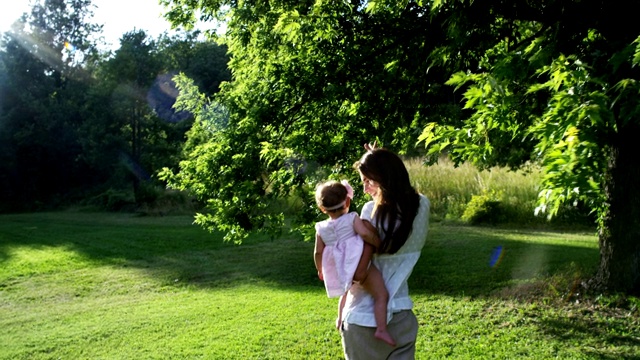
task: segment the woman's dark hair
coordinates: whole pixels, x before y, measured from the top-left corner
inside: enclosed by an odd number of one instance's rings
[[[366,152],[359,161],[354,164],[354,168],[367,178],[379,184],[379,192],[374,216],[382,242],[377,252],[394,254],[405,244],[411,232],[414,220],[417,214],[420,200],[417,192],[411,185],[407,169],[398,155],[385,149],[379,148]]]

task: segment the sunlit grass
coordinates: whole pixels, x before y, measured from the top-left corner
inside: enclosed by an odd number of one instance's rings
[[[222,243],[218,234],[211,234],[192,224],[190,217],[137,217],[125,214],[54,213],[0,216],[0,359],[341,359],[340,334],[333,328],[337,300],[327,298],[313,268],[312,242],[287,237],[272,241],[254,234],[241,246]],[[631,358],[640,352],[640,319],[632,298],[594,301],[579,294],[579,282],[594,271],[598,258],[597,241],[593,233],[566,233],[457,226],[432,224],[425,250],[409,282],[420,326],[417,359],[448,358],[472,359],[485,358]],[[491,252],[499,245],[505,250],[500,263],[490,264]]]

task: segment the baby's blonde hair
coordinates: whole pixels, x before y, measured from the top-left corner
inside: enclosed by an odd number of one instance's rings
[[[341,183],[337,181],[331,180],[317,185],[315,194],[316,202],[318,207],[323,209],[330,208],[334,207],[338,205],[342,202],[346,200],[348,192],[346,187]]]

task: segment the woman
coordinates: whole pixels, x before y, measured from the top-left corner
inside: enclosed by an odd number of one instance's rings
[[[413,359],[415,355],[415,345],[418,328],[418,322],[412,310],[413,304],[409,296],[407,281],[419,257],[427,235],[430,204],[426,197],[417,193],[410,183],[409,176],[403,162],[396,154],[384,149],[364,146],[368,150],[354,166],[359,172],[366,193],[372,196],[373,200],[364,205],[361,212],[361,218],[367,221],[376,228],[381,239],[381,245],[372,259],[373,264],[381,271],[389,294],[388,313],[388,330],[396,343],[396,347],[391,347],[385,342],[374,340],[373,334],[376,327],[373,298],[357,283],[349,289],[341,321],[341,333],[345,357],[350,360],[359,359]],[[360,264],[367,263],[373,248],[367,246]],[[366,273],[356,276],[355,279],[361,281],[366,277]]]

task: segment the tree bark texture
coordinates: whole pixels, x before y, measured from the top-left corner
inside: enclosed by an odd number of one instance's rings
[[[632,293],[640,291],[640,125],[633,123],[620,129],[610,150],[611,154],[608,166],[608,172],[603,179],[604,183],[605,195],[607,199],[605,214],[599,230],[600,256],[600,264],[598,272],[594,280],[597,289],[611,292],[621,292]]]

